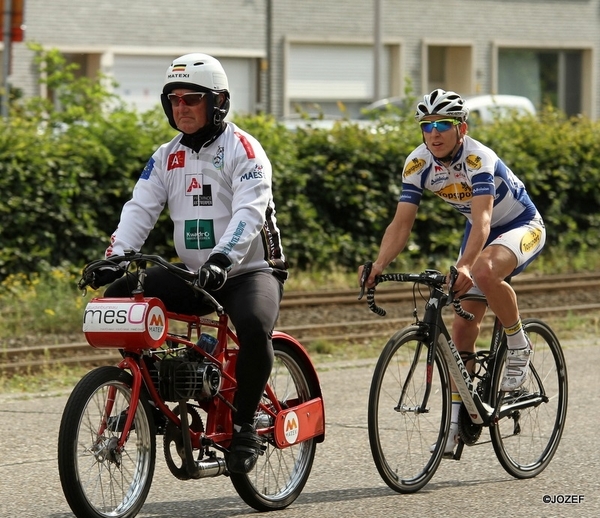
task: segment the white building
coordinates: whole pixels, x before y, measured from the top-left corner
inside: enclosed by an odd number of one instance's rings
[[[92,76],[99,71],[113,76],[118,83],[117,94],[142,111],[158,103],[165,70],[173,58],[189,52],[206,52],[220,59],[228,73],[232,96],[232,112],[271,112],[278,116],[291,115],[297,108],[339,115],[341,106],[350,117],[376,98],[403,95],[407,78],[418,96],[440,86],[466,95],[488,93],[525,95],[538,106],[547,100],[570,114],[582,113],[596,119],[600,114],[600,90],[597,86],[600,57],[600,0],[250,0],[229,0],[223,3],[207,0],[25,0],[25,42],[13,44],[10,84],[30,96],[43,94],[26,42],[33,41],[62,51],[70,60],[80,64],[82,73]]]

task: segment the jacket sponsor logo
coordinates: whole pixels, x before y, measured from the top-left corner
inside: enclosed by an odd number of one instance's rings
[[[202,206],[213,206],[212,188],[210,184],[203,184],[203,175],[188,174],[186,177],[186,189],[185,196],[191,196],[193,200],[193,207]]]
[[[142,172],[140,176],[140,179],[144,179],[145,180],[149,179],[150,176],[154,167],[155,162],[153,158],[151,158],[147,163]]]
[[[218,146],[218,150],[216,155],[213,158],[213,164],[216,169],[221,170],[223,169],[224,155],[224,147],[222,146]]]
[[[481,157],[477,156],[478,155],[471,154],[471,155],[466,156],[465,161],[469,168],[473,170],[478,170],[481,166]]]
[[[264,178],[263,167],[262,165],[256,164],[253,170],[250,172],[243,174],[240,179],[241,182],[246,180],[259,179],[260,179]]]
[[[468,184],[464,183],[458,184],[452,184],[438,191],[435,191],[435,194],[446,200],[450,202],[464,202],[472,197],[472,191]]]
[[[522,253],[528,253],[534,250],[541,242],[542,233],[541,229],[529,229],[521,240],[520,247]]]
[[[240,221],[232,237],[228,243],[224,246],[222,253],[228,255],[239,241],[243,233],[246,226],[246,222]]]
[[[186,174],[186,191],[185,196],[201,195],[203,192],[203,175],[198,175]]]
[[[403,174],[404,179],[405,178],[421,171],[425,165],[426,161],[424,159],[420,159],[414,158],[410,163],[406,164]]]
[[[186,220],[184,226],[184,241],[186,249],[213,249],[216,243],[214,232],[214,225],[213,220],[205,220],[199,219],[197,220]]]
[[[185,150],[180,150],[175,153],[169,154],[167,162],[167,171],[177,168],[183,168],[185,165]]]

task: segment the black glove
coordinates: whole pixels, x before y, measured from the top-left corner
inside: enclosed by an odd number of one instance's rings
[[[225,255],[221,253],[216,253],[211,255],[204,265],[200,268],[198,276],[198,285],[205,290],[216,291],[220,289],[225,283],[227,279],[227,272],[231,270],[232,264],[231,260]]]
[[[124,269],[117,266],[105,266],[107,267],[102,267],[96,270],[91,273],[92,279],[89,285],[92,289],[96,290],[105,285],[110,284],[121,277],[124,273]]]

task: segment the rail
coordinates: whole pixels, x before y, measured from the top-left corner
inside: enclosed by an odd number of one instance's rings
[[[307,324],[278,326],[278,330],[290,333],[306,345],[319,341],[334,342],[356,342],[389,337],[391,332],[415,320],[410,316],[378,318],[369,314],[365,301],[357,301],[357,290],[327,290],[308,292],[286,292],[281,307],[282,316],[291,311],[300,311],[306,307],[325,308],[353,305],[364,306],[364,318],[348,320],[331,320],[331,310],[322,318],[330,321],[312,322]],[[0,352],[0,373],[29,372],[55,365],[66,365],[85,364],[94,365],[114,363],[120,359],[118,352],[93,349],[85,341],[81,342],[24,347],[6,348]],[[543,292],[547,301],[549,294],[565,291],[571,292],[592,290],[597,292],[600,285],[600,274],[588,274],[560,275],[550,277],[524,276],[513,281],[513,286],[519,297]],[[580,304],[564,304],[562,298],[557,296],[555,306],[527,307],[527,316],[560,316],[578,313],[588,313],[600,310],[600,303]],[[412,286],[397,285],[393,288],[378,288],[377,295],[378,301],[389,303],[394,302],[412,301],[413,295]],[[493,315],[488,314],[483,324],[483,331],[491,324]]]

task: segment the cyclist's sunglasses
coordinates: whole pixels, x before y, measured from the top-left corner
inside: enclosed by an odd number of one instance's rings
[[[188,106],[196,106],[200,104],[206,93],[189,92],[180,95],[173,93],[168,94],[167,96],[173,108],[174,107],[178,107],[181,101]]]
[[[442,119],[434,121],[421,121],[419,124],[422,130],[426,133],[431,133],[434,128],[439,132],[445,132],[449,130],[454,126],[459,125],[462,121],[455,119]]]

